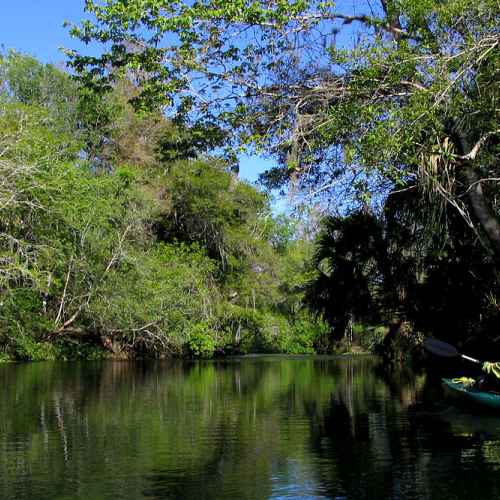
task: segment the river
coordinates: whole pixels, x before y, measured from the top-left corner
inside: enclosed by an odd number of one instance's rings
[[[255,356],[208,362],[134,362],[41,363],[0,365],[0,498],[5,499],[248,499],[282,498],[383,499],[500,499],[500,417],[474,415],[444,402],[439,384],[409,370],[386,370],[375,357],[315,357]]]

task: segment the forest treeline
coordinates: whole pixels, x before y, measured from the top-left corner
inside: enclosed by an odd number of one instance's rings
[[[479,354],[499,356],[499,265],[500,259],[499,154],[500,8],[497,0],[361,0],[353,3],[316,0],[265,0],[251,3],[238,0],[203,0],[192,2],[161,0],[111,0],[103,6],[91,0],[86,3],[89,20],[71,27],[72,36],[101,44],[103,55],[92,59],[83,51],[67,51],[72,66],[85,86],[106,89],[122,71],[135,71],[142,86],[136,102],[145,107],[163,106],[195,123],[215,123],[223,131],[231,131],[226,147],[250,144],[273,156],[278,164],[261,177],[270,188],[289,186],[307,202],[320,205],[326,214],[315,258],[320,272],[308,287],[307,302],[328,320],[334,338],[364,332],[386,352],[407,353],[430,333]]]
[[[500,72],[499,4],[497,0],[361,0],[354,5],[312,0],[202,0],[194,2],[163,0],[110,0],[103,4],[85,1],[86,21],[70,26],[70,34],[82,42],[100,44],[101,54],[91,57],[83,50],[66,50],[72,76],[15,53],[2,58],[1,136],[1,280],[4,353],[20,357],[81,343],[86,336],[111,351],[140,354],[170,353],[200,355],[243,351],[309,352],[327,349],[344,337],[396,357],[410,353],[429,334],[454,342],[477,356],[498,353],[500,334],[499,76]],[[307,222],[273,216],[266,190],[284,189],[323,216],[313,243]],[[261,176],[258,190],[235,175],[237,155],[248,150],[273,157],[276,165]]]
[[[85,90],[64,71],[12,51],[0,60],[0,298],[0,341],[2,358],[35,359],[98,357],[106,352],[121,356],[193,355],[207,357],[217,354],[247,352],[314,352],[314,344],[326,331],[326,326],[303,307],[304,288],[312,272],[308,267],[312,243],[297,236],[296,224],[289,217],[272,215],[269,195],[244,181],[231,170],[231,163],[208,152],[217,138],[210,130],[191,129],[168,120],[159,113],[135,111],[129,103],[136,89],[127,79],[117,83],[112,93],[102,96]]]

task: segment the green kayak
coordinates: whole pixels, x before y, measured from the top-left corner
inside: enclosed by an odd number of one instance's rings
[[[442,381],[449,394],[465,402],[491,409],[500,410],[500,394],[492,392],[482,391],[473,387],[468,387],[464,384],[451,379],[443,378]]]

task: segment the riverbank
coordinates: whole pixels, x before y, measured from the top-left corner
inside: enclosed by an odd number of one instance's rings
[[[32,342],[23,346],[22,357],[19,353],[9,356],[5,354],[0,354],[0,363],[35,361],[71,361],[94,360],[132,360],[147,359],[151,360],[172,359],[221,359],[233,356],[266,354],[271,355],[275,354],[290,355],[350,355],[354,356],[375,354],[361,345],[342,342],[333,343],[329,351],[325,351],[323,347],[319,351],[315,348],[313,343],[291,345],[289,350],[244,350],[229,346],[224,349],[217,349],[209,356],[194,352],[186,345],[184,350],[174,352],[150,353],[132,351],[108,338],[101,343],[83,343],[73,340],[69,342],[63,338],[53,342]]]

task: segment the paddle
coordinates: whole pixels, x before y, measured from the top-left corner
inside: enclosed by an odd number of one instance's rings
[[[478,360],[468,356],[459,353],[455,347],[445,342],[432,338],[427,338],[424,343],[424,348],[431,353],[437,356],[448,358],[460,357],[471,362],[482,365],[482,362]]]

